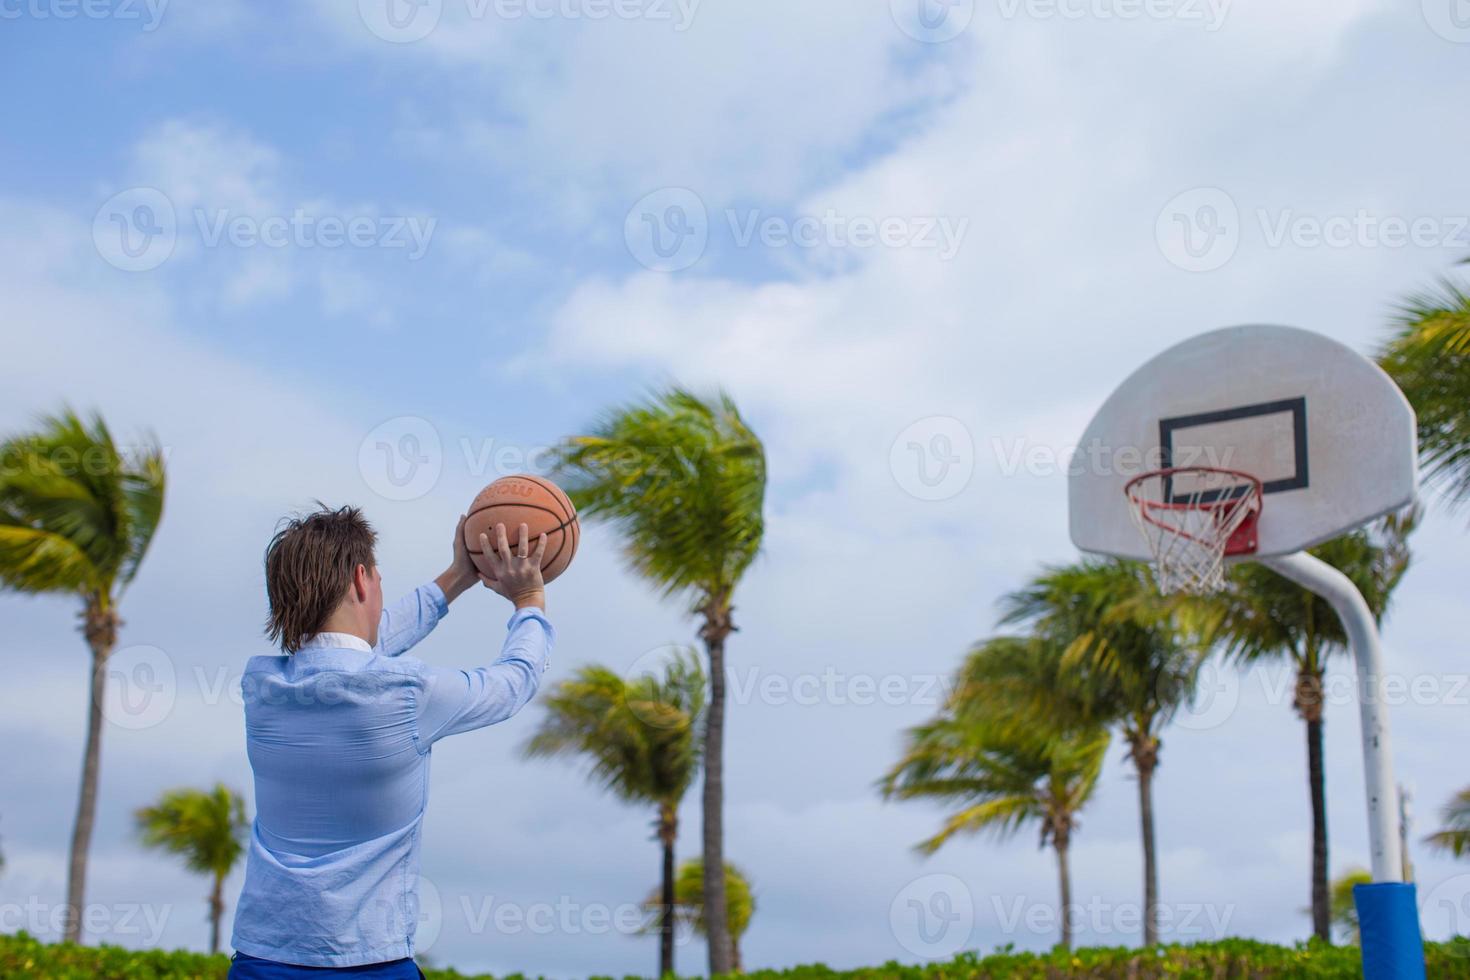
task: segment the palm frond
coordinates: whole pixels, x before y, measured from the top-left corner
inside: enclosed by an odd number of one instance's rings
[[[154,804],[135,811],[136,828],[144,845],[182,856],[189,870],[222,877],[228,874],[243,852],[243,840],[248,827],[243,800],[221,783],[209,790],[179,789],[167,792]]]
[[[1441,813],[1441,818],[1445,825],[1444,829],[1428,836],[1425,841],[1437,849],[1446,851],[1458,858],[1470,853],[1470,786],[1461,791],[1446,804]]]
[[[618,409],[600,420],[590,433],[570,439],[559,448],[558,473],[575,503],[588,517],[606,519],[622,532],[629,565],[668,595],[691,595],[698,602],[729,594],[759,552],[764,529],[763,508],[766,478],[764,449],[726,393],[706,400],[681,387],[653,394],[648,400]]]
[[[675,804],[681,799],[699,771],[701,743],[697,736],[706,701],[706,680],[696,654],[688,649],[677,652],[663,665],[663,672],[626,679],[605,666],[589,665],[555,687],[543,699],[545,711],[538,727],[522,748],[528,757],[572,756],[584,760],[590,778],[625,801]]]
[[[1445,278],[1429,288],[1406,299],[1394,313],[1392,334],[1380,353],[1379,362],[1401,388],[1415,409],[1418,421],[1420,454],[1430,480],[1443,488],[1452,504],[1461,505],[1470,500],[1470,428],[1466,416],[1466,405],[1470,403],[1470,292],[1457,280]]]
[[[84,591],[112,600],[135,576],[161,520],[165,483],[162,451],[150,439],[133,459],[121,452],[100,415],[86,421],[70,410],[43,418],[35,431],[12,437],[0,446],[0,585],[31,592]]]
[[[929,799],[958,806],[937,833],[917,846],[929,854],[958,834],[988,832],[1004,839],[1032,820],[1042,823],[1044,843],[1054,826],[1071,824],[1095,788],[1109,739],[1105,728],[1083,720],[1085,713],[1060,678],[1063,662],[1061,650],[1045,638],[1001,636],[977,644],[967,658],[938,717],[908,731],[903,756],[878,783],[886,798],[902,800]]]
[[[678,868],[675,879],[675,914],[677,919],[688,924],[699,934],[706,935],[706,923],[704,911],[703,859],[696,857],[682,863]],[[748,877],[733,863],[725,862],[725,885],[728,929],[732,939],[737,940],[746,932],[757,906],[756,897]],[[645,901],[645,907],[656,911],[660,906],[661,896],[656,888]]]

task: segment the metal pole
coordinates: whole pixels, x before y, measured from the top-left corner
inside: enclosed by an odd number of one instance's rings
[[[1378,633],[1373,616],[1359,590],[1344,573],[1321,560],[1302,551],[1291,555],[1259,559],[1261,563],[1328,601],[1342,620],[1356,661],[1371,855],[1371,869],[1374,882],[1403,882],[1403,871],[1398,822],[1399,818],[1386,707],[1383,694],[1384,674]]]

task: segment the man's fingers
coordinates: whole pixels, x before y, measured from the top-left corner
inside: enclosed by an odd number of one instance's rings
[[[537,568],[540,568],[547,546],[548,539],[546,534],[543,533],[539,536],[537,548],[533,556],[533,561]]]
[[[519,540],[517,553],[519,558],[526,558],[529,554],[529,542],[528,538],[529,532],[527,524],[523,523],[519,525]]]
[[[508,540],[506,529],[504,523],[497,523],[495,527],[497,546],[497,552],[504,560],[508,564],[512,556]]]
[[[504,563],[500,559],[492,545],[489,538],[484,531],[479,536],[480,545],[482,553],[492,570],[498,570],[502,568]]]

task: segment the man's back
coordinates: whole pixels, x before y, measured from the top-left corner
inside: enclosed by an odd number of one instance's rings
[[[492,724],[511,716],[532,697],[546,664],[553,633],[539,609],[519,609],[511,619],[506,642],[496,663],[469,671],[436,669],[402,654],[429,633],[448,609],[442,592],[431,583],[383,614],[377,650],[356,636],[326,632],[312,637],[293,655],[252,657],[242,680],[248,752],[255,778],[257,815],[251,837],[244,890],[236,914],[233,948],[252,957],[305,966],[353,966],[411,957],[416,923],[419,829],[427,802],[430,748],[439,737]]]

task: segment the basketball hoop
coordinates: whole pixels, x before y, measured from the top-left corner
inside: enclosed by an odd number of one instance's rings
[[[1254,553],[1257,545],[1256,524],[1262,505],[1263,482],[1248,473],[1211,467],[1175,467],[1148,472],[1130,480],[1124,487],[1135,524],[1145,539],[1155,560],[1158,584],[1162,591],[1204,594],[1218,590],[1223,585],[1224,557]]]

